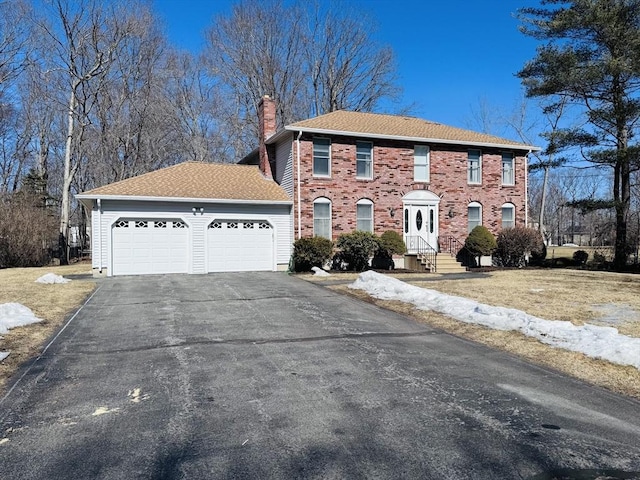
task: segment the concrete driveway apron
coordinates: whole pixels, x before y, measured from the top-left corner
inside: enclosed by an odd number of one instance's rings
[[[447,335],[398,315],[281,273],[234,273],[199,276],[180,275],[103,279],[98,290],[55,341],[0,404],[0,479],[132,478],[416,478],[443,479],[584,478],[640,478],[640,404],[527,363],[506,354]]]

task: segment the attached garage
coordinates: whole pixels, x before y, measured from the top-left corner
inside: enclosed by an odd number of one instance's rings
[[[285,270],[288,266],[293,238],[291,210],[292,202],[282,188],[271,180],[264,178],[256,166],[187,162],[91,190],[76,196],[91,214],[92,226],[92,262],[95,275],[133,275],[179,273],[200,274],[216,272]]]

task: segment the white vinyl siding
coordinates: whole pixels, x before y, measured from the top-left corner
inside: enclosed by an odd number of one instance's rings
[[[414,181],[421,182],[430,182],[430,163],[429,161],[430,151],[428,146],[420,145],[416,145],[414,148]]]
[[[324,138],[313,138],[313,176],[329,177],[331,174],[330,162],[331,163],[330,155],[331,143],[330,139]]]
[[[314,201],[313,208],[314,236],[323,237],[331,240],[331,203],[329,199],[323,198],[319,198]]]
[[[502,229],[513,228],[515,227],[515,205],[508,203],[503,205],[501,210],[502,214],[502,220],[501,225]]]
[[[356,142],[356,177],[362,179],[373,179],[373,157],[372,153],[373,149],[373,144],[370,142]]]
[[[514,157],[512,153],[506,153],[508,152],[502,154],[502,185],[515,185],[515,178]]]
[[[356,229],[362,231],[371,232],[372,234],[374,230],[373,225],[374,225],[373,218],[373,204],[370,200],[362,199],[357,202],[356,209]]]
[[[292,136],[288,136],[288,137],[277,143],[275,147],[276,169],[276,174],[275,179],[290,197],[293,198],[293,159]]]
[[[468,150],[468,184],[480,184],[482,177],[482,156],[480,150]]]
[[[480,203],[476,202],[473,202],[468,205],[468,230],[469,234],[476,226],[482,225],[482,207]]]

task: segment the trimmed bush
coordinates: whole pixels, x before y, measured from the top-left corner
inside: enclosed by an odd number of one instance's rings
[[[530,228],[518,227],[501,230],[497,238],[497,247],[494,256],[494,260],[497,265],[507,267],[521,267],[526,265],[527,256],[534,255],[538,257],[542,256],[545,248],[542,236],[537,230]]]
[[[472,230],[465,241],[465,248],[475,257],[477,257],[477,263],[480,267],[480,257],[482,256],[491,255],[496,248],[496,240],[492,233],[485,227],[481,225],[478,225]]]
[[[377,240],[378,244],[378,248],[372,260],[372,267],[378,269],[386,269],[390,270],[396,267],[393,259],[393,255],[400,255],[406,253],[406,246],[402,237],[402,236],[395,231],[390,230],[383,233]]]
[[[334,256],[333,265],[333,269],[342,269],[358,271],[363,271],[368,267],[370,259],[378,248],[378,238],[370,232],[356,231],[348,234],[341,234],[338,238],[336,245],[340,251]]]
[[[293,270],[296,272],[308,272],[315,266],[322,268],[325,263],[330,259],[333,251],[333,241],[322,237],[307,237],[298,239],[294,242],[293,261]]]
[[[573,255],[573,259],[576,263],[576,264],[581,266],[585,265],[588,259],[589,253],[583,250],[577,250]]]

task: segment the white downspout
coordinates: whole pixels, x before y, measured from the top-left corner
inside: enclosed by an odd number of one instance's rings
[[[301,237],[301,186],[300,173],[301,169],[300,150],[300,139],[303,131],[299,131],[296,139],[296,143],[297,169],[297,177],[296,181],[297,185],[297,238],[300,239]]]
[[[524,166],[525,170],[525,227],[529,228],[528,227],[528,194],[528,160],[529,156],[532,152],[532,150],[529,150],[529,151],[525,156]]]
[[[99,260],[99,273],[102,273],[103,268],[103,264],[102,260],[103,256],[102,248],[103,250],[102,239],[102,234],[101,211],[101,199],[97,199],[97,212],[98,234],[98,238],[97,240],[99,252],[98,258]]]

